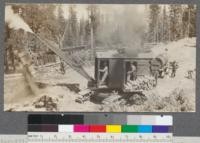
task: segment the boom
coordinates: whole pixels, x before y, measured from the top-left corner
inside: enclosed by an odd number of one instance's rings
[[[73,69],[84,77],[88,80],[90,81],[94,79],[83,69],[83,67],[79,64],[74,62],[62,52],[62,50],[55,46],[54,46],[48,42],[44,39],[43,39],[37,35],[35,34],[34,34],[37,38],[51,50],[57,55],[68,65]]]

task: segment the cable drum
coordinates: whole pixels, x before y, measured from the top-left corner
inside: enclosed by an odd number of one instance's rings
[[[167,54],[162,54],[158,55],[155,59],[160,63],[160,67],[161,67],[165,66],[168,62],[168,58]]]

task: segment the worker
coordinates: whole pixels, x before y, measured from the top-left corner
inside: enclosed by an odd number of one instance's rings
[[[169,72],[170,68],[169,70],[169,63],[168,63],[164,66],[164,70],[163,70],[165,75],[168,77],[169,77],[170,70]]]
[[[193,74],[194,71],[193,70],[188,70],[188,74],[187,78],[190,79],[194,78],[193,77],[194,72]]]
[[[108,77],[108,65],[106,61],[104,61],[103,66],[103,68],[98,70],[100,71],[98,72],[103,73],[99,75],[102,75],[100,81],[99,85],[100,84],[101,85],[105,84],[106,81]]]
[[[172,69],[171,76],[173,79],[176,75],[176,70],[178,69],[178,65],[176,61],[172,61],[174,62],[171,62],[171,67]]]
[[[131,77],[132,77],[132,81],[136,80],[137,78],[137,67],[136,69],[137,63],[136,62],[132,62],[130,66],[130,69],[127,73],[127,82],[131,81]]]

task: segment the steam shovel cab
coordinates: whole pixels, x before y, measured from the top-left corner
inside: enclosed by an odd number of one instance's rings
[[[134,73],[137,79],[146,76],[153,76],[158,67],[153,64],[153,69],[152,66],[152,58],[141,58],[137,57],[131,58],[120,55],[112,55],[105,52],[98,52],[96,53],[95,64],[95,74],[96,88],[98,89],[102,89],[119,90],[125,92],[134,92],[125,89],[125,85],[126,85],[128,81],[126,80],[135,80],[133,79],[133,75],[127,75],[130,70],[132,65],[134,64],[135,68],[135,73]],[[137,91],[135,90],[135,92],[139,92]]]

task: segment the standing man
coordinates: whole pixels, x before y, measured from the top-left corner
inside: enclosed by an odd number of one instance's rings
[[[127,73],[127,82],[131,81],[131,76],[133,81],[137,79],[137,63],[136,62],[132,62],[130,66],[130,69]]]
[[[171,63],[172,71],[171,76],[173,79],[176,75],[176,70],[178,69],[178,65],[176,61],[174,61]]]
[[[102,69],[99,69],[99,72],[102,73],[102,75],[100,79],[100,82],[99,85],[103,85],[103,84],[106,84],[106,81],[108,77],[108,65],[107,62],[105,60],[103,64],[103,68]],[[101,74],[100,75],[101,75]]]

